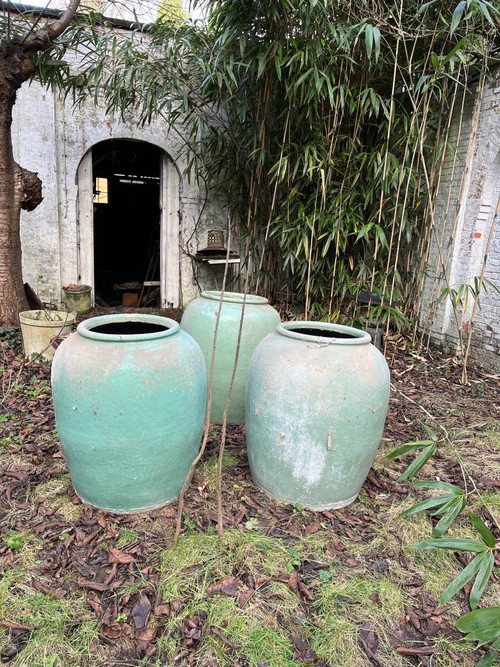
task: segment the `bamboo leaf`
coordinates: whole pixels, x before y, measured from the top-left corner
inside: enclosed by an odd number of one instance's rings
[[[374,51],[375,58],[375,62],[378,62],[379,60],[381,48],[381,35],[380,31],[378,27],[374,26],[373,29]]]
[[[429,437],[432,441],[437,442],[439,438],[438,439],[438,435],[433,430],[425,424],[421,423],[422,428],[424,429]]]
[[[475,667],[493,667],[498,664],[499,655],[497,650],[492,650],[486,655],[478,662],[476,663]],[[500,641],[498,646],[493,645],[493,649],[500,649]]]
[[[424,441],[416,441],[407,443],[387,454],[385,458],[391,460],[397,458],[402,455],[414,450],[419,449],[425,446],[432,444],[432,441],[426,440]]]
[[[455,497],[450,505],[448,510],[443,514],[443,516],[433,529],[432,534],[433,537],[442,537],[450,527],[453,522],[466,506],[466,499],[464,498]],[[441,508],[441,513],[445,508]],[[439,512],[434,513],[438,514]]]
[[[494,548],[496,544],[496,540],[493,534],[487,527],[481,519],[474,513],[470,511],[470,517],[474,526],[481,536],[487,546],[491,548]]]
[[[482,628],[485,628],[491,626],[499,626],[499,637],[500,635],[500,606],[489,607],[469,612],[456,621],[456,627],[463,633],[470,633]]]
[[[365,29],[365,46],[368,59],[371,59],[372,52],[373,46],[373,28],[370,24],[366,24]]]
[[[447,491],[453,495],[463,495],[463,491],[458,486],[438,480],[432,480],[430,481],[422,481],[412,482],[413,485],[425,488],[436,488],[445,491]]]
[[[436,4],[437,0],[429,0],[431,1],[425,3],[421,6],[417,12],[417,16],[424,12],[429,8],[435,4]]]
[[[447,64],[459,50],[463,47],[466,42],[465,38],[462,38],[455,46],[445,58],[443,59],[442,64],[443,66]]]
[[[431,509],[435,507],[440,507],[448,502],[448,496],[439,496],[437,497],[432,497],[417,503],[402,513],[401,516],[409,516],[411,515],[427,509]]]
[[[469,602],[472,610],[476,609],[488,582],[495,562],[494,555],[490,550],[478,558],[483,558],[481,566],[478,572],[469,596]]]
[[[410,479],[418,473],[423,467],[426,463],[433,455],[435,453],[436,447],[435,443],[433,443],[426,447],[415,459],[408,467],[404,473],[396,480],[399,482],[404,481]]]
[[[488,554],[482,553],[474,558],[462,571],[447,587],[443,592],[440,598],[439,603],[440,605],[444,605],[458,593],[477,573],[481,567],[484,561],[484,556]]]
[[[415,544],[414,548],[420,549],[441,548],[448,550],[458,551],[475,552],[479,553],[484,552],[485,548],[484,543],[478,540],[474,540],[462,538],[439,538],[437,539],[433,539],[425,540]]]
[[[496,623],[486,627],[479,628],[475,630],[470,632],[466,637],[466,639],[483,643],[489,643],[497,639],[500,635],[500,624]],[[473,611],[482,611],[477,609]]]
[[[467,4],[466,0],[461,0],[458,4],[453,13],[452,18],[450,25],[450,36],[454,33],[459,24]]]
[[[477,0],[477,4],[481,13],[486,20],[492,25],[494,26],[495,25],[489,13],[487,6],[481,0]]]

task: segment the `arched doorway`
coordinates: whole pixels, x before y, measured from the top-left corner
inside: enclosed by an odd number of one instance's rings
[[[146,142],[126,139],[111,139],[96,144],[82,159],[78,171],[79,277],[81,281],[92,285],[97,303],[112,305],[147,305],[179,306],[179,177],[174,165],[162,149]],[[137,299],[142,293],[143,301],[138,304]],[[156,302],[150,300],[156,294],[158,298]],[[145,283],[148,289],[141,289]]]

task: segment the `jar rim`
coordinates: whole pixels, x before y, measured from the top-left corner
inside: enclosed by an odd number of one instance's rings
[[[75,316],[71,313],[60,310],[55,311],[51,310],[38,309],[36,310],[23,311],[19,313],[20,323],[27,326],[48,327],[57,327],[73,325],[75,321]]]
[[[84,320],[77,325],[77,333],[83,337],[94,340],[105,342],[118,342],[123,343],[154,340],[174,335],[180,331],[180,327],[179,323],[172,319],[156,315],[132,313],[125,313],[121,314],[112,314],[95,317]],[[156,325],[166,327],[161,331],[155,331],[147,333],[119,334],[98,332],[93,330],[94,328],[108,324],[117,324],[127,322],[136,322]]]
[[[69,286],[63,286],[62,289],[66,294],[66,292],[73,293],[77,293],[88,292],[92,289],[90,285],[82,284],[81,285]]]
[[[222,300],[224,302],[243,304],[244,300],[246,305],[264,305],[268,304],[268,299],[259,295],[251,294],[244,295],[243,293],[231,292],[225,291]],[[201,293],[201,297],[218,301],[221,299],[221,291],[213,290],[203,290]]]
[[[359,345],[371,343],[372,339],[369,333],[353,327],[325,322],[315,321],[292,321],[281,323],[278,325],[276,330],[279,334],[302,341],[318,343],[324,345]],[[346,337],[335,337],[316,335],[309,333],[310,329],[321,331],[321,330],[341,334]],[[296,330],[304,329],[309,330],[307,334]]]

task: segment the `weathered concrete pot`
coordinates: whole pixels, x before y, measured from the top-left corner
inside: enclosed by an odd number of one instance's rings
[[[71,314],[63,311],[41,310],[32,310],[19,313],[19,317],[23,343],[24,356],[28,359],[39,356],[40,360],[50,361],[54,358],[55,349],[51,343],[52,340],[70,333],[76,317]]]
[[[251,294],[246,297],[240,348],[237,367],[228,414],[228,423],[236,424],[245,422],[245,397],[248,366],[253,352],[262,339],[274,330],[281,320],[277,311],[269,305],[266,298]],[[226,292],[223,299],[217,339],[212,392],[211,420],[218,423],[222,420],[235,359],[244,295],[239,293]],[[181,327],[197,341],[201,348],[205,359],[208,377],[212,355],[217,315],[221,292],[217,291],[204,291],[199,298],[188,304],[181,321]]]
[[[67,308],[70,312],[75,312],[79,315],[83,315],[89,312],[91,308],[91,286],[87,285],[70,285],[63,287],[63,291]]]
[[[382,435],[389,397],[389,371],[384,357],[370,342],[370,336],[363,331],[338,325],[316,322],[290,322],[282,324],[257,347],[250,364],[247,391],[246,436],[251,475],[256,485],[273,499],[318,510],[344,507],[355,499],[369,471]]]
[[[198,452],[206,409],[206,372],[202,353],[195,341],[171,319],[141,314],[122,314],[92,318],[79,324],[77,331],[58,348],[52,366],[52,386],[57,429],[72,481],[78,495],[85,502],[107,510],[125,512],[159,506],[177,497],[192,462]]]

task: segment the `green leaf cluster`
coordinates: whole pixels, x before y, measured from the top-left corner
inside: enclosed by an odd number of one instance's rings
[[[465,567],[449,584],[440,597],[439,604],[444,605],[457,595],[464,587],[473,581],[468,598],[472,612],[461,617],[457,622],[458,629],[467,634],[466,638],[484,644],[491,644],[491,651],[477,663],[476,667],[490,667],[498,662],[500,647],[500,608],[496,607],[477,609],[479,603],[491,576],[495,563],[495,552],[498,548],[494,535],[481,518],[473,512],[469,512],[470,519],[478,534],[478,539],[451,538],[444,536],[454,521],[466,507],[468,495],[457,486],[440,480],[413,482],[414,486],[439,490],[443,493],[418,502],[403,512],[401,516],[410,516],[421,511],[432,510],[431,516],[442,516],[432,531],[433,539],[424,540],[413,545],[417,549],[442,549],[475,554]],[[422,452],[412,461],[398,481],[412,478],[420,471],[435,451],[437,436],[431,429],[423,425],[431,440],[419,441],[407,443],[389,453],[386,458],[392,460],[423,447]]]
[[[159,117],[182,140],[190,173],[226,196],[233,218],[239,221],[252,263],[254,286],[272,297],[291,291],[310,313],[328,320],[338,316],[347,300],[366,290],[377,295],[380,303],[352,316],[405,327],[415,309],[429,233],[433,179],[448,150],[443,132],[450,97],[458,92],[494,49],[494,29],[484,12],[491,9],[481,0],[470,0],[460,17],[453,1],[435,0],[423,6],[415,0],[378,5],[362,0],[347,4],[336,0],[270,0],[265,3],[235,3],[229,0],[208,0],[207,23],[159,21],[145,31],[140,26],[126,35],[93,26],[88,32],[78,73],[66,84],[77,102],[92,96],[113,112],[131,112],[140,124]]]
[[[467,584],[474,578],[474,583],[469,595],[469,602],[472,610],[476,608],[485,589],[494,566],[494,552],[496,545],[495,537],[480,518],[472,512],[470,512],[471,519],[481,539],[442,538],[425,540],[414,545],[417,549],[424,549],[437,548],[455,551],[463,551],[477,554],[462,571],[446,588],[439,601],[441,605],[445,604],[450,600]]]

